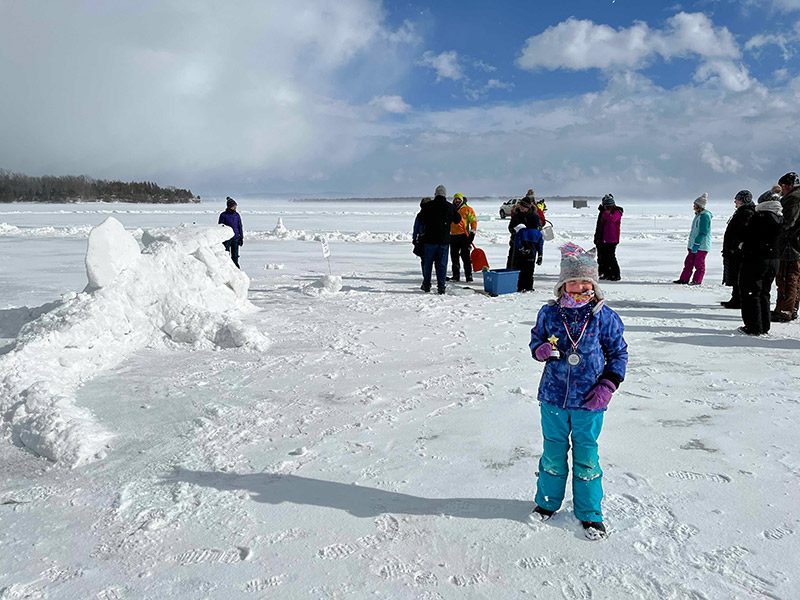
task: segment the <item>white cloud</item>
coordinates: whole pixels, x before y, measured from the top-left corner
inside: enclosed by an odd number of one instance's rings
[[[741,92],[749,89],[754,86],[755,82],[751,78],[747,70],[743,65],[737,64],[731,61],[719,60],[715,60],[705,62],[699,66],[695,74],[695,80],[699,81],[714,80],[718,80],[722,85],[726,89],[737,92]]]
[[[734,174],[741,170],[742,166],[740,162],[733,158],[726,155],[720,156],[715,149],[711,142],[707,142],[701,145],[700,154],[701,161],[709,166],[717,173],[729,173]]]
[[[532,185],[543,195],[572,193],[589,195],[610,192],[623,197],[695,198],[701,190],[708,190],[712,198],[730,194],[741,188],[764,189],[794,164],[775,141],[785,134],[785,126],[800,119],[800,106],[790,85],[765,95],[735,93],[710,87],[683,86],[666,90],[641,77],[630,73],[611,78],[606,89],[575,97],[426,113],[420,112],[393,131],[392,139],[402,139],[410,148],[397,144],[377,150],[382,164],[401,165],[410,193],[426,193],[431,173],[441,173],[446,185],[456,185],[468,195],[520,193]]]
[[[650,33],[648,26],[643,23],[638,23],[627,29],[618,31],[606,25],[598,25],[591,21],[569,18],[568,20],[548,28],[542,33],[528,38],[517,63],[522,69],[532,70],[543,68],[553,70],[563,68],[574,70],[581,70],[593,68],[630,68],[640,64],[642,60],[653,52],[651,44],[647,39]]]
[[[389,43],[396,44],[401,44],[414,45],[419,43],[423,40],[417,32],[416,27],[412,22],[406,20],[396,31],[390,31],[383,30],[381,33]]]
[[[381,96],[373,98],[370,104],[377,107],[386,112],[400,114],[409,112],[411,108],[403,99],[401,96],[395,95],[388,96]]]
[[[773,5],[776,9],[788,12],[800,10],[800,0],[773,0]]]
[[[664,59],[696,57],[702,61],[696,75],[697,80],[706,80],[712,77],[728,89],[738,91],[748,89],[752,82],[744,65],[733,62],[740,57],[740,51],[731,33],[724,27],[716,28],[707,16],[701,13],[680,12],[667,20],[665,28],[660,30],[651,29],[646,23],[638,22],[627,28],[615,29],[607,25],[571,18],[529,38],[516,62],[518,66],[526,70],[549,69],[584,70],[594,68],[611,71],[638,70],[645,67],[657,57]]]
[[[212,5],[190,1],[122,0],[111,5],[53,0],[46,11],[27,2],[0,3],[0,81],[15,94],[0,94],[0,166],[34,174],[86,173],[96,177],[158,180],[168,184],[197,186],[215,179],[243,179],[256,172],[261,179],[303,177],[324,160],[328,172],[369,152],[367,126],[380,132],[380,123],[363,123],[359,99],[391,87],[411,69],[407,56],[419,40],[410,22],[395,30],[385,26],[382,5],[376,0],[307,0],[301,9],[291,0],[247,1]],[[354,66],[369,70],[369,77],[354,77],[343,86],[341,71]]]
[[[745,49],[749,51],[753,51],[757,52],[766,47],[772,45],[777,46],[780,50],[784,60],[789,60],[793,54],[788,38],[784,35],[778,34],[757,34],[748,40],[745,44]]]
[[[437,75],[437,82],[443,79],[460,80],[464,78],[463,70],[459,61],[458,53],[455,51],[448,51],[438,54],[428,51],[424,53],[419,64],[434,69]]]
[[[497,72],[497,69],[495,66],[488,64],[481,60],[473,61],[473,66],[477,69],[487,73]]]
[[[489,79],[487,82],[485,87],[488,89],[498,89],[509,90],[513,89],[514,85],[512,83],[506,82],[496,79]]]

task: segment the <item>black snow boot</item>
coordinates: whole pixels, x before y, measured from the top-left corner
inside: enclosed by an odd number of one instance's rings
[[[532,518],[537,518],[542,521],[548,520],[554,515],[556,511],[552,511],[536,505],[531,514]]]
[[[590,540],[599,540],[607,537],[607,530],[603,522],[581,521],[584,531],[585,537]]]

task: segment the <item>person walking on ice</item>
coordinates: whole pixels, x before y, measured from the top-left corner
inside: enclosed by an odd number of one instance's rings
[[[572,446],[572,489],[574,514],[581,523],[586,537],[593,540],[604,538],[607,534],[601,504],[603,496],[602,475],[598,452],[598,440],[608,404],[625,377],[628,355],[622,322],[618,314],[605,304],[603,293],[598,284],[598,270],[594,251],[588,252],[570,241],[561,247],[561,271],[555,290],[556,299],[550,301],[539,310],[529,346],[534,359],[545,364],[538,390],[543,441],[543,451],[539,464],[533,517],[546,520],[561,508],[566,488],[570,442]]]

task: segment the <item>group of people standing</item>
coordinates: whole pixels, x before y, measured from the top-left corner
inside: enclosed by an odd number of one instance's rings
[[[519,270],[517,292],[524,292],[533,291],[533,282],[535,266],[542,264],[544,239],[542,230],[546,223],[544,212],[546,208],[544,202],[536,200],[533,189],[528,189],[526,195],[515,203],[511,211],[508,229],[510,234],[508,254],[506,268]]]
[[[447,280],[461,281],[461,273],[459,259],[463,264],[465,282],[473,282],[470,252],[477,228],[477,218],[473,209],[468,205],[467,200],[461,193],[455,193],[452,203],[448,201],[445,185],[438,185],[435,189],[433,198],[423,198],[420,203],[420,210],[415,220],[412,236],[415,254],[420,257],[423,279],[421,289],[425,292],[431,291],[433,270],[436,274],[437,290],[440,295],[445,293]],[[453,274],[449,279],[447,275],[448,254],[452,258]]]
[[[740,309],[744,325],[739,330],[747,335],[760,335],[769,332],[771,322],[787,322],[797,318],[800,301],[800,177],[794,172],[788,172],[780,178],[777,185],[761,194],[755,202],[750,190],[741,190],[734,197],[735,211],[728,221],[723,240],[723,284],[732,287],[731,299],[720,303],[726,308]],[[701,285],[705,272],[705,260],[711,246],[711,220],[713,216],[706,208],[707,193],[694,200],[693,206],[695,213],[689,236],[687,255],[681,275],[674,283],[690,285]],[[777,287],[777,299],[775,309],[771,311],[770,291],[774,281]]]
[[[741,190],[734,198],[736,209],[728,222],[723,241],[723,283],[732,287],[732,297],[721,304],[726,307],[740,310],[744,324],[740,331],[751,336],[769,332],[771,322],[787,322],[797,318],[800,301],[800,177],[793,171],[782,176],[776,186],[760,195],[755,204],[750,190]],[[770,294],[774,280],[778,289],[775,309],[771,311]]]

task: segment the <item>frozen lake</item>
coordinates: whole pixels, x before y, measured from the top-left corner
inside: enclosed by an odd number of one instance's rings
[[[609,303],[624,320],[631,357],[627,378],[611,402],[600,443],[609,539],[594,544],[585,540],[568,502],[545,524],[528,523],[542,441],[535,395],[542,366],[532,361],[527,346],[538,308],[551,297],[558,270],[557,244],[569,239],[590,247],[597,211],[552,201],[547,207],[558,238],[547,245],[531,294],[484,295],[479,276],[471,287],[449,287],[445,297],[420,293],[419,261],[411,254],[410,233],[418,203],[397,201],[299,202],[277,199],[238,199],[246,234],[240,262],[251,279],[249,297],[258,310],[240,317],[272,342],[263,350],[152,343],[81,383],[74,401],[113,435],[103,458],[70,470],[18,446],[4,421],[0,499],[0,598],[587,598],[793,598],[800,590],[795,564],[800,542],[796,503],[800,472],[796,425],[800,417],[800,324],[775,324],[770,335],[752,338],[738,334],[739,314],[718,305],[730,295],[721,280],[720,242],[733,201],[710,202],[714,242],[702,288],[671,285],[682,267],[693,199],[680,202],[625,201],[619,257],[623,281],[603,285]],[[0,328],[9,357],[22,313],[86,286],[84,259],[89,230],[112,215],[139,239],[144,229],[215,223],[224,203],[218,199],[195,205],[0,205]],[[486,250],[491,267],[504,267],[508,236],[497,198],[471,201],[479,217],[477,244]],[[341,291],[327,294],[312,285],[330,270],[320,251],[322,237],[331,243],[330,272],[343,278]],[[114,339],[93,345],[93,354],[113,351]],[[279,218],[287,231],[275,232]]]

